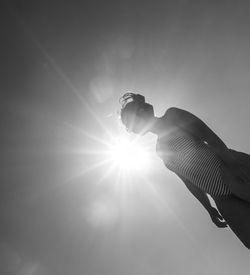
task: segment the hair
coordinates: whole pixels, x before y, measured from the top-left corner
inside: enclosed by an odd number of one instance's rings
[[[130,103],[131,101],[132,99],[132,102],[136,102],[138,104],[144,104],[145,102],[145,97],[139,94],[136,94],[128,92],[129,93],[125,93],[120,99],[120,102],[122,106],[123,109],[129,101]]]
[[[145,97],[140,94],[137,94],[129,92],[127,93],[125,93],[119,100],[122,106],[120,114],[121,120],[124,125],[125,123],[125,116],[129,113],[133,115],[135,118],[138,114],[138,111],[141,109],[147,110],[151,109],[153,113],[153,106],[145,102]]]

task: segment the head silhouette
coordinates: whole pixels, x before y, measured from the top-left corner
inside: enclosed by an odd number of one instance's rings
[[[129,93],[125,93],[120,99],[120,103],[122,104],[121,113],[121,120],[124,125],[129,132],[133,132],[137,134],[141,134],[142,135],[149,131],[151,122],[154,117],[154,113],[153,106],[145,102],[145,97],[139,94]]]

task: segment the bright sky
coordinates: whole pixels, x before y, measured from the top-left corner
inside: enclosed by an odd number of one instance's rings
[[[205,211],[176,176],[165,168],[155,152],[156,139],[152,134],[139,138],[127,134],[118,119],[119,97],[128,90],[142,93],[154,106],[156,114],[160,116],[172,105],[191,111],[202,119],[232,148],[250,153],[248,117],[250,97],[249,89],[250,47],[249,31],[250,19],[250,1],[92,1],[10,1],[3,2],[0,15],[1,45],[1,89],[0,144],[1,148],[0,203],[0,273],[18,275],[181,275],[207,274],[248,275],[250,266],[249,253],[229,229],[216,228]],[[128,169],[121,169],[118,151],[128,157],[132,154]],[[143,163],[135,157],[142,156],[146,169],[136,165]],[[136,148],[135,143],[147,149],[145,153]],[[124,144],[126,151],[119,148],[117,144]]]

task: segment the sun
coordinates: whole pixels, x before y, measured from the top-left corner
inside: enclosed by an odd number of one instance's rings
[[[160,193],[152,180],[155,170],[156,159],[155,150],[155,138],[152,136],[139,136],[121,131],[109,131],[104,134],[95,134],[78,128],[69,128],[75,131],[74,142],[70,147],[64,149],[68,156],[70,152],[73,161],[76,157],[80,160],[79,165],[73,171],[68,170],[73,176],[69,178],[68,182],[78,183],[78,178],[80,184],[84,183],[83,187],[84,195],[87,187],[94,191],[84,206],[83,214],[87,223],[96,228],[103,228],[108,229],[119,224],[124,225],[126,230],[130,224],[134,226],[137,221],[134,214],[135,212],[140,213],[141,208],[148,207],[156,213],[161,214],[161,206],[166,207]],[[82,143],[82,137],[89,139],[89,143]],[[83,166],[82,163],[85,164],[86,160],[90,160],[90,164]],[[95,184],[89,185],[85,183],[90,181]]]
[[[148,169],[150,159],[150,155],[148,149],[145,145],[139,143],[138,139],[131,140],[128,138],[122,137],[118,137],[112,141],[109,145],[108,151],[107,152],[107,156],[112,163],[120,170],[127,171],[140,171]]]

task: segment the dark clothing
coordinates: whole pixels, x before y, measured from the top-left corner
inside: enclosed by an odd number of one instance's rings
[[[250,203],[239,198],[233,195],[228,196],[213,198],[217,207],[218,210],[226,221],[232,230],[235,234],[249,250],[250,248]]]
[[[218,156],[210,149],[206,143],[195,138],[190,134],[182,130],[178,129],[169,134],[162,139],[158,139],[156,151],[168,169],[185,178],[212,196],[221,196],[230,195],[231,191],[224,182],[221,170],[222,162]]]
[[[213,198],[219,211],[228,224],[232,230],[236,235],[249,250],[250,248],[250,205],[249,201],[246,201],[234,195],[229,195],[231,196]],[[250,155],[230,149],[231,152],[235,158],[244,170],[245,171],[250,173]]]
[[[158,140],[156,149],[158,154],[163,161],[167,168],[174,172],[178,175],[186,179],[201,189],[206,193],[210,194],[216,203],[217,208],[232,230],[245,246],[250,249],[250,202],[241,198],[241,194],[248,192],[248,188],[239,192],[240,197],[235,195],[233,191],[238,189],[242,190],[239,182],[233,178],[222,163],[222,161],[209,147],[207,143],[197,139],[190,134],[182,130],[179,129]],[[234,150],[230,150],[238,162],[242,167],[244,171],[250,171],[250,156],[244,153],[238,152]],[[230,184],[227,183],[230,178]],[[235,189],[228,188],[232,186]]]

